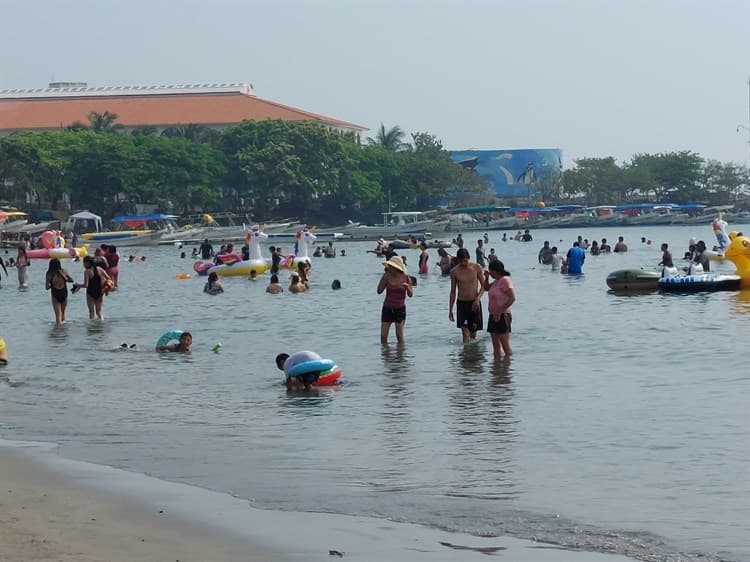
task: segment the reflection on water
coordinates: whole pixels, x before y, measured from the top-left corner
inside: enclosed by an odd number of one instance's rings
[[[487,362],[486,353],[486,346],[484,341],[476,341],[460,346],[449,358],[455,372],[480,374],[483,372]]]
[[[734,292],[730,300],[732,313],[739,315],[746,315],[750,314],[750,289]]]

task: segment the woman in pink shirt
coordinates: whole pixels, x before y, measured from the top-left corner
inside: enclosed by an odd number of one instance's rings
[[[509,272],[505,270],[504,265],[500,260],[491,261],[485,273],[484,289],[489,296],[489,315],[487,330],[491,336],[495,357],[501,357],[504,353],[507,357],[513,353],[510,344],[511,322],[512,324],[511,307],[515,300],[514,288]]]

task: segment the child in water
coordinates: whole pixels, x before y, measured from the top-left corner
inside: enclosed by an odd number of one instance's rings
[[[208,279],[204,287],[204,292],[211,295],[216,295],[224,292],[223,286],[221,284],[219,280],[218,275],[215,271],[209,274]]]
[[[185,353],[190,351],[190,347],[192,343],[192,336],[190,332],[183,332],[180,336],[179,342],[163,345],[157,346],[156,349],[157,352],[167,351],[170,352],[180,352]]]

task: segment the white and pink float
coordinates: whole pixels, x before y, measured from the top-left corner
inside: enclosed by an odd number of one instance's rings
[[[69,248],[65,247],[65,240],[60,231],[54,230],[42,232],[39,238],[39,242],[44,247],[27,251],[27,257],[30,259],[53,259],[51,258],[63,259],[84,258],[87,254],[87,245],[76,248]]]

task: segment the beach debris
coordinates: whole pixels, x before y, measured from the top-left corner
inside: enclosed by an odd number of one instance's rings
[[[440,541],[439,542],[440,545],[457,550],[470,550],[485,554],[493,554],[500,551],[507,550],[507,547],[475,547],[453,544],[448,542]]]
[[[343,552],[336,550],[332,549],[330,550],[329,551],[329,555],[334,556],[343,557]]]

